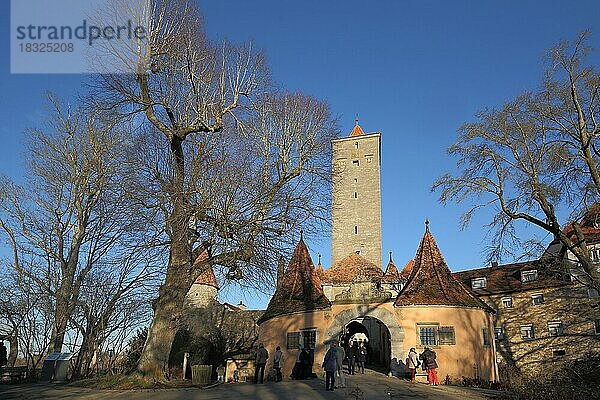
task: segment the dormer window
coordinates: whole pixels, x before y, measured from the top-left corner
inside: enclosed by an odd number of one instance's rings
[[[522,271],[521,274],[521,280],[523,283],[536,281],[537,279],[537,270],[530,270],[526,271]]]
[[[471,281],[471,286],[473,290],[486,288],[487,284],[486,279],[485,277],[479,277],[477,278],[472,278]]]

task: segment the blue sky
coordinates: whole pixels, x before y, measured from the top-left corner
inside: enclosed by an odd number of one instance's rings
[[[574,38],[582,29],[594,28],[600,15],[600,4],[596,1],[373,1],[249,1],[245,0],[199,2],[205,16],[206,29],[213,39],[226,37],[234,41],[252,40],[265,51],[275,80],[287,87],[326,99],[340,119],[343,134],[350,133],[357,112],[364,131],[382,131],[382,202],[384,260],[391,249],[397,265],[402,266],[414,255],[423,232],[425,217],[431,220],[431,229],[451,270],[483,267],[488,216],[482,212],[464,232],[459,229],[459,218],[466,206],[441,206],[429,189],[433,181],[444,172],[453,170],[455,161],[445,154],[461,123],[473,120],[474,113],[486,106],[498,105],[525,90],[535,88],[542,74],[542,57],[546,49],[562,38]],[[25,128],[35,126],[45,114],[44,91],[51,91],[68,100],[73,100],[88,77],[81,75],[11,75],[9,59],[9,1],[2,1],[0,7],[0,50],[3,54],[0,65],[0,138],[0,173],[18,178],[21,169],[22,141]],[[308,243],[316,263],[316,253],[322,253],[325,267],[330,263],[330,237],[325,237]],[[246,294],[244,299],[252,307],[264,307],[265,297]],[[592,45],[599,48],[600,32],[597,28],[592,38]],[[227,300],[238,303],[240,293],[229,293]],[[523,236],[536,234],[535,228],[523,227]]]

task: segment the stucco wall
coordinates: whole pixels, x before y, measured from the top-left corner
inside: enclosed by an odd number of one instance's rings
[[[438,374],[441,380],[447,375],[455,379],[465,376],[474,378],[476,371],[483,380],[495,380],[497,376],[493,338],[492,315],[480,309],[436,306],[437,307],[394,307],[392,302],[382,304],[360,305],[353,304],[333,305],[331,310],[292,314],[273,318],[262,323],[260,327],[259,339],[272,354],[277,345],[281,346],[285,356],[284,375],[289,376],[295,362],[299,350],[286,350],[287,333],[313,327],[317,329],[317,345],[315,349],[315,370],[319,370],[329,342],[337,338],[347,323],[356,318],[367,316],[381,320],[390,331],[391,345],[392,371],[400,376],[404,369],[404,361],[410,348],[415,347],[419,353],[423,350],[417,338],[417,323],[429,322],[437,323],[441,326],[454,326],[455,332],[456,344],[432,347],[436,353],[439,366]],[[490,346],[483,345],[483,327],[490,329]]]

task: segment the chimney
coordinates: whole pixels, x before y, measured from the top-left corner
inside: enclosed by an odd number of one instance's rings
[[[247,310],[247,306],[244,304],[242,300],[240,300],[239,304],[236,306],[241,310]]]
[[[492,261],[491,266],[495,268],[496,267],[498,267],[498,262],[496,261]]]
[[[278,260],[277,273],[277,285],[278,287],[281,282],[281,280],[283,276],[285,269],[285,259],[283,255],[281,255]]]

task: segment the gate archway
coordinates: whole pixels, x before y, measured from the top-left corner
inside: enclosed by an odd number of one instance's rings
[[[383,353],[378,356],[381,361],[389,364],[383,366],[389,371],[396,375],[404,371],[400,365],[403,355],[403,349],[404,331],[397,323],[392,313],[386,309],[364,305],[358,305],[342,311],[336,315],[324,335],[324,340],[326,344],[332,341],[338,341],[346,335],[346,328],[349,323],[356,320],[362,320],[369,318],[380,321],[389,333],[389,339],[383,341],[379,347],[379,351]]]

